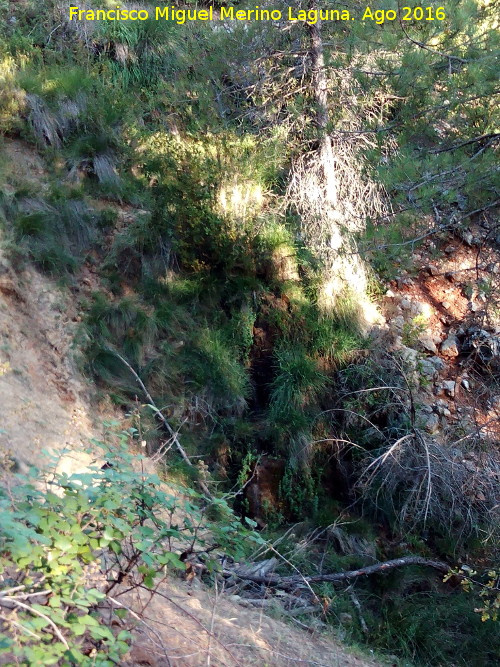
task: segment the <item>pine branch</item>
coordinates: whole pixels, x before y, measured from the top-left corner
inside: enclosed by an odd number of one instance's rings
[[[462,142],[454,145],[450,147],[431,150],[429,152],[433,154],[437,154],[445,152],[449,152],[457,149],[487,139],[488,143],[492,143],[500,137],[500,133],[488,133]]]

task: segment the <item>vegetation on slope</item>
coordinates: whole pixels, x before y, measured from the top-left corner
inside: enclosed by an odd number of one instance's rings
[[[424,377],[412,374],[401,354],[372,349],[366,337],[367,299],[410,264],[416,241],[436,232],[463,234],[473,216],[498,207],[498,31],[494,28],[496,2],[452,1],[445,22],[369,23],[276,26],[265,22],[223,27],[199,22],[179,26],[165,21],[70,23],[66,8],[55,2],[0,3],[5,20],[1,48],[0,130],[36,145],[50,170],[51,188],[43,193],[5,174],[0,203],[6,241],[18,262],[31,261],[60,279],[80,297],[80,270],[89,266],[97,280],[82,302],[84,321],[79,339],[86,370],[117,404],[128,408],[138,392],[136,379],[119,357],[124,356],[180,433],[187,455],[204,455],[212,477],[223,487],[245,482],[264,453],[285,462],[278,505],[264,508],[268,525],[306,517],[318,525],[331,525],[341,516],[355,522],[363,515],[387,535],[375,556],[398,555],[403,546],[426,556],[433,551],[453,563],[468,552],[492,560],[497,546],[493,537],[484,548],[480,538],[496,534],[494,510],[497,496],[492,482],[480,487],[481,497],[472,503],[462,492],[463,469],[449,459],[445,446],[426,443],[414,415]],[[374,613],[372,643],[426,665],[463,660],[450,638],[460,624],[481,664],[493,664],[499,647],[487,648],[470,603],[436,581],[420,590],[422,577],[365,586],[363,604]],[[427,640],[428,608],[421,600],[446,600],[448,612],[440,621],[445,641]],[[146,406],[148,454],[156,453],[165,442]],[[424,469],[429,456],[437,463],[432,487],[413,471]],[[396,442],[407,446],[390,471],[382,466]],[[337,599],[332,587],[324,596]]]

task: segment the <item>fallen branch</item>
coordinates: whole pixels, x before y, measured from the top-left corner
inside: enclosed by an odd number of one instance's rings
[[[494,142],[500,138],[500,133],[490,133],[481,135],[451,146],[437,149],[430,150],[429,152],[433,154],[437,154],[445,152],[453,151],[462,147],[475,143],[486,140],[490,143]]]
[[[362,576],[366,576],[378,573],[383,573],[396,568],[405,566],[416,565],[430,567],[444,573],[448,573],[450,569],[446,563],[432,560],[417,556],[407,556],[404,557],[368,566],[355,570],[321,575],[307,576],[282,576],[274,575],[258,576],[245,573],[240,573],[236,570],[224,570],[224,574],[228,576],[234,576],[238,578],[283,589],[285,590],[304,583],[310,584],[324,582],[335,582],[347,581]]]
[[[40,641],[43,640],[41,636],[36,634],[21,624],[11,618],[7,617],[0,613],[0,620],[4,621],[6,624],[10,624],[18,628],[29,635]]]

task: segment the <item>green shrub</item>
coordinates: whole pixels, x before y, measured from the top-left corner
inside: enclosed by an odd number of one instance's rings
[[[290,345],[285,343],[277,348],[274,353],[275,367],[276,373],[271,385],[270,418],[286,424],[295,411],[313,404],[328,385],[328,378],[319,369],[316,360],[307,355],[306,350],[298,345]]]
[[[377,648],[387,650],[411,661],[419,667],[434,667],[440,665],[454,665],[466,667],[491,667],[498,664],[500,657],[500,634],[498,625],[491,622],[482,623],[480,616],[474,612],[472,600],[462,592],[447,594],[430,591],[428,592],[416,592],[396,598],[391,596],[381,605],[382,620],[372,640]]]
[[[33,261],[43,269],[54,275],[63,275],[75,272],[83,260],[85,253],[91,249],[98,236],[96,228],[98,216],[88,208],[81,199],[59,199],[50,204],[34,200],[21,201],[18,207],[18,213],[13,222],[14,239],[26,250]]]
[[[104,623],[102,613],[106,608],[122,619],[125,611],[109,599],[120,583],[119,572],[134,572],[135,584],[152,590],[160,579],[165,579],[165,571],[184,570],[184,564],[179,557],[184,550],[206,553],[206,564],[209,571],[217,567],[216,557],[210,555],[212,543],[236,559],[242,558],[247,548],[262,543],[261,538],[243,528],[223,500],[214,500],[209,513],[216,520],[208,520],[208,508],[200,506],[200,497],[191,489],[170,487],[166,490],[157,476],[138,472],[131,463],[142,458],[128,453],[133,431],[121,433],[118,446],[111,448],[102,446],[108,465],[104,468],[90,467],[87,472],[69,476],[52,470],[42,474],[33,469],[28,477],[17,477],[14,484],[0,488],[0,571],[4,580],[3,604],[9,603],[14,611],[2,620],[3,630],[0,634],[0,655],[14,656],[16,662],[31,666],[59,664],[84,666],[120,664],[129,648],[131,633],[126,629],[118,631]],[[84,644],[92,646],[91,658],[84,654]]]
[[[221,332],[207,327],[199,330],[183,353],[186,371],[194,384],[193,391],[197,389],[208,393],[211,403],[218,408],[241,414],[245,408],[250,389],[248,378],[245,368],[238,360],[235,348],[229,344]]]

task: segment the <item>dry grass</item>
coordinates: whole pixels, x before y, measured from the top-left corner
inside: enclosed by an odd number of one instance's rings
[[[400,438],[367,465],[358,483],[364,494],[386,507],[390,505],[399,525],[407,530],[430,525],[439,527],[446,532],[454,532],[465,538],[476,532],[492,541],[497,534],[500,523],[500,460],[494,452],[482,452],[473,457],[469,455],[465,458],[462,450],[458,446],[443,445],[417,430]]]

